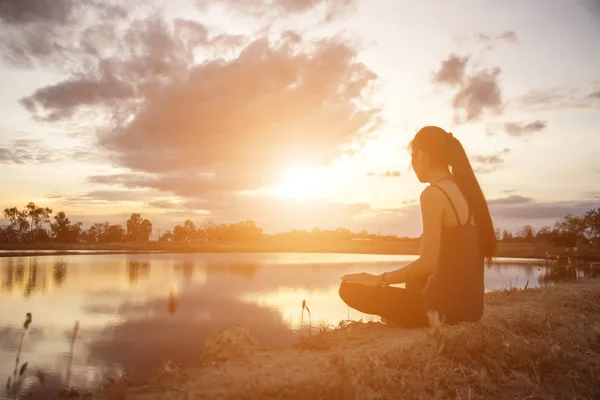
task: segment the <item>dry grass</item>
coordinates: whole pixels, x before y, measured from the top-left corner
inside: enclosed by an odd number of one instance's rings
[[[373,323],[347,322],[306,339],[293,348],[274,352],[259,352],[194,371],[186,382],[175,390],[134,395],[131,399],[169,398],[174,399],[377,399],[401,398],[406,399],[600,399],[600,280],[591,280],[541,289],[507,290],[486,295],[486,314],[480,323],[454,326],[439,325],[434,328],[408,331]]]

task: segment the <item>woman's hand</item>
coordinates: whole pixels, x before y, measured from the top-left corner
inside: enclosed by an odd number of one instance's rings
[[[341,279],[345,282],[350,283],[354,283],[363,285],[368,286],[381,286],[381,278],[379,275],[375,275],[367,273],[355,273],[351,274],[344,275]]]

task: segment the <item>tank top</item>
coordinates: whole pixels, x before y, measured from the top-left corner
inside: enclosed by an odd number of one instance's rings
[[[466,223],[462,225],[458,213],[450,196],[440,187],[436,185],[430,185],[437,187],[446,196],[455,214],[458,226],[442,226],[440,254],[435,271],[429,278],[423,290],[424,303],[427,311],[437,311],[442,322],[446,324],[455,324],[461,322],[473,322],[479,320],[483,314],[484,292],[484,256],[480,245],[479,234],[477,226],[471,223],[471,212],[470,207]]]

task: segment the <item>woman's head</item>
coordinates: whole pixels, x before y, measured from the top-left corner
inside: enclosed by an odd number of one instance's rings
[[[452,174],[456,183],[465,197],[472,215],[479,230],[481,249],[488,263],[495,254],[497,243],[493,224],[487,203],[462,144],[450,133],[436,126],[426,126],[417,132],[409,147],[411,154],[413,168],[420,182],[430,182],[430,176],[440,176],[440,172],[447,172]]]
[[[453,138],[452,135],[441,128],[434,126],[427,126],[418,131],[410,144],[411,158],[411,165],[420,182],[424,183],[431,181],[431,176],[441,171],[448,171],[448,166],[452,164],[450,157]]]

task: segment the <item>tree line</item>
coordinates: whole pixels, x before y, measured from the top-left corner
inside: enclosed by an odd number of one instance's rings
[[[73,223],[62,210],[52,217],[52,209],[30,202],[21,210],[15,207],[4,209],[4,216],[10,224],[0,228],[0,243],[23,244],[33,244],[53,242],[64,243],[105,243],[146,242],[150,240],[153,228],[152,223],[137,213],[133,213],[124,226],[107,222],[94,224],[85,230],[80,222]],[[398,237],[394,235],[373,234],[363,229],[359,232],[352,232],[344,227],[326,231],[316,227],[311,230],[292,230],[271,235],[266,235],[256,222],[248,219],[244,221],[229,224],[206,221],[197,227],[190,219],[157,237],[160,242],[199,243],[212,242],[251,242],[267,237],[276,242],[333,242],[353,240],[419,241],[419,238]],[[568,215],[556,222],[553,227],[544,227],[536,232],[530,224],[516,232],[496,230],[497,239],[504,242],[542,242],[557,246],[574,246],[581,241],[587,241],[594,237],[600,237],[600,207],[578,216]]]
[[[21,211],[18,207],[6,208],[3,212],[4,217],[8,220],[9,225],[0,227],[0,242],[14,244],[32,244],[47,243],[53,241],[61,243],[103,243],[126,242],[141,242],[149,240],[152,232],[152,225],[149,220],[142,218],[140,214],[134,212],[127,221],[125,227],[107,222],[93,224],[87,229],[83,229],[81,221],[73,224],[63,211],[59,212],[52,218],[52,209],[45,207],[41,207],[30,201]]]
[[[545,226],[536,231],[531,225],[526,225],[521,229],[514,233],[506,230],[496,230],[497,237],[500,241],[507,242],[512,242],[547,243],[556,246],[567,246],[571,247],[575,246],[579,243],[585,243],[593,238],[600,237],[600,208],[596,208],[588,211],[580,215],[574,215],[570,214],[557,221],[553,227]]]

